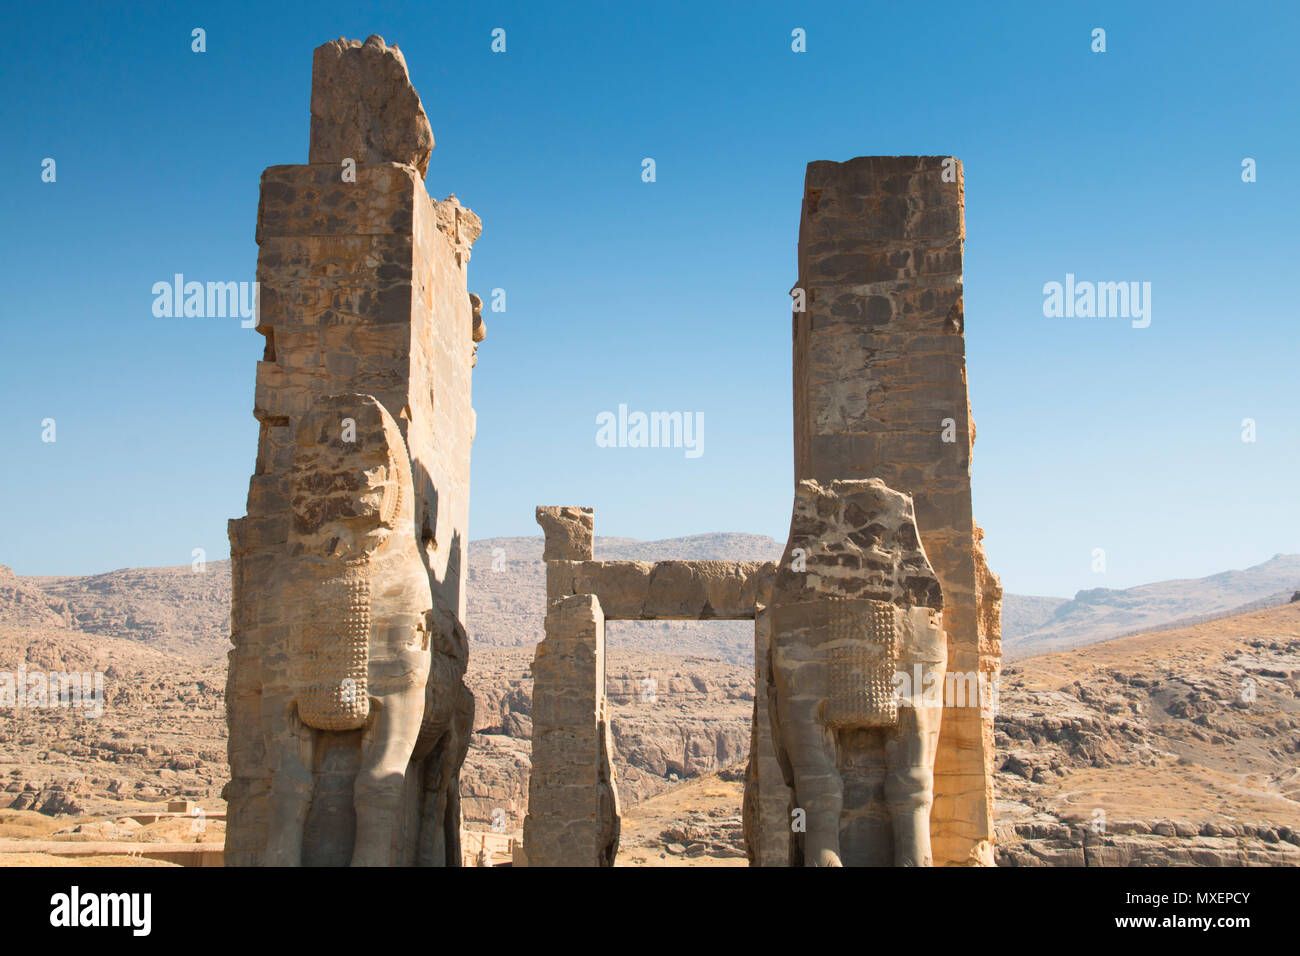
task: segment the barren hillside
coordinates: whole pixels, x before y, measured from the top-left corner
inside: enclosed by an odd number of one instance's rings
[[[1026,659],[1004,669],[997,721],[999,860],[1005,864],[1107,865],[1149,863],[1300,863],[1300,602],[1182,628],[1117,639],[1075,650]]]

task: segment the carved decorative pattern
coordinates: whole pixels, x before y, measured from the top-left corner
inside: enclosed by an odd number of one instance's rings
[[[895,727],[899,718],[893,680],[898,668],[899,642],[893,604],[871,600],[865,610],[858,604],[849,605],[842,599],[831,599],[830,640],[827,648],[828,694],[825,720],[830,727]]]
[[[315,729],[336,731],[356,729],[364,725],[370,712],[367,679],[370,629],[370,571],[366,564],[346,570],[344,575],[327,583],[311,618],[301,623],[300,642],[294,658],[300,718]]]

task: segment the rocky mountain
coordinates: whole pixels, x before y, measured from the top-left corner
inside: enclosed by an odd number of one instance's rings
[[[21,685],[21,678],[38,672],[44,678],[49,706],[29,706],[44,703],[38,698],[12,708],[0,704],[0,806],[52,814],[96,813],[145,807],[170,798],[217,801],[228,774],[225,749],[224,660],[167,652],[135,641],[69,629],[0,625],[0,701],[6,684],[11,694]],[[55,675],[79,674],[74,685],[59,675],[57,693],[52,687]]]
[[[1063,601],[1030,630],[1020,632],[1014,624],[1030,622],[1023,610],[1025,600],[1037,601],[1037,612],[1045,610],[1052,599],[1022,599],[1004,605],[1004,653],[1008,659],[1083,646],[1114,637],[1172,626],[1186,626],[1217,617],[1286,603],[1300,586],[1300,555],[1279,554],[1265,562],[1242,570],[1232,570],[1198,579],[1182,579],[1158,582],[1121,590],[1101,588],[1079,591],[1073,600]]]
[[[0,565],[0,621],[14,626],[37,628],[66,628],[72,626],[73,618],[66,601],[42,590],[28,579],[17,577],[9,566]]]
[[[1002,634],[1004,645],[1014,643],[1024,636],[1043,626],[1062,605],[1069,603],[1069,599],[1065,598],[1008,594],[1004,596],[1002,607]]]
[[[67,609],[58,625],[84,632],[134,641],[159,650],[202,658],[225,654],[229,647],[230,563],[228,559],[189,566],[123,569],[89,576],[37,576],[16,578],[26,588]],[[0,595],[0,623],[20,623],[6,612]]]

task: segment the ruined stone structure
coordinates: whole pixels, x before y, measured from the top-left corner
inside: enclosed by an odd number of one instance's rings
[[[792,788],[791,805],[800,816],[782,828],[794,845],[792,859],[801,865],[926,866],[932,863],[930,828],[934,761],[942,715],[946,641],[941,625],[942,593],[919,540],[910,499],[876,480],[835,482],[826,487],[807,479],[797,489],[789,542],[778,568],[769,609],[768,682],[755,690],[768,706],[777,761]]]
[[[964,186],[962,166],[954,157],[862,157],[842,163],[813,162],[807,168],[800,232],[794,323],[794,438],[796,482],[811,478],[825,485],[840,479],[880,478],[890,488],[911,496],[923,546],[942,586],[948,670],[992,684],[1000,667],[1000,586],[986,566],[971,508],[970,467],[975,428],[969,410],[963,336],[962,271],[964,232]],[[945,709],[936,760],[931,834],[935,865],[992,864],[992,712],[974,700]],[[805,311],[797,311],[801,292]]]
[[[422,183],[433,146],[432,132],[399,50],[372,36],[366,42],[334,40],[314,52],[309,164],[271,167],[263,173],[257,230],[260,301],[258,328],[267,342],[257,369],[254,409],[260,437],[245,517],[230,522],[233,585],[232,644],[227,690],[229,763],[227,865],[460,864],[458,776],[472,725],[473,701],[463,682],[468,650],[464,622],[470,450],[474,428],[470,376],[483,330],[467,288],[467,264],[480,220],[455,200],[433,201]]]
[[[609,732],[605,688],[605,620],[701,620],[754,619],[758,595],[771,584],[772,563],[710,561],[606,562],[594,560],[594,513],[587,507],[537,507],[537,520],[544,530],[547,583],[546,636],[538,646],[534,663],[532,766],[523,850],[529,866],[612,865],[618,845],[618,803],[609,754]]]
[[[581,605],[581,629],[594,619],[754,618],[756,699],[743,815],[750,860],[755,865],[987,865],[992,863],[992,712],[987,696],[1000,668],[1000,586],[987,567],[971,510],[970,463],[974,432],[966,387],[962,295],[964,204],[962,166],[952,157],[864,157],[843,163],[815,162],[808,166],[801,224],[793,330],[795,479],[798,491],[788,547],[774,591],[772,566],[705,562],[598,562],[591,559],[591,524],[576,520],[582,509],[538,509],[547,537],[548,625],[576,595],[595,597]],[[570,818],[532,810],[544,787],[539,782],[529,794],[534,840],[549,826],[562,833]],[[941,686],[939,701],[891,681],[891,674]],[[603,646],[582,659],[581,687],[600,686],[585,673],[603,659]],[[582,725],[599,706],[590,694],[583,702]],[[554,693],[539,672],[535,693]],[[545,756],[543,773],[565,773]],[[791,826],[802,814],[807,832]]]

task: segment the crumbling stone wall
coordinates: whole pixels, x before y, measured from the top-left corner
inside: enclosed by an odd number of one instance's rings
[[[464,628],[470,449],[474,426],[470,381],[477,339],[466,266],[481,224],[454,196],[440,202],[428,196],[423,181],[434,141],[399,51],[373,35],[366,42],[334,40],[315,51],[309,165],[272,166],[263,173],[257,223],[260,312],[257,329],[265,338],[265,352],[257,367],[254,412],[260,431],[245,517],[230,521],[233,585],[231,650],[227,694],[231,780],[228,786],[227,863],[259,865],[266,843],[271,721],[261,705],[265,671],[285,658],[288,624],[279,610],[291,603],[267,588],[274,569],[285,560],[289,518],[288,483],[296,422],[326,396],[345,392],[374,396],[396,422],[409,453],[415,500],[411,530],[429,576],[434,605],[430,623],[432,671],[454,688],[466,669],[468,645]],[[353,794],[362,730],[324,734],[318,747],[303,858],[306,865],[348,864],[355,821]],[[419,862],[459,864],[457,773],[467,742],[468,729],[447,733],[430,754],[408,770],[401,834],[395,842],[393,862],[416,862],[420,842],[422,802],[441,807],[436,854],[420,853]]]
[[[971,508],[970,467],[975,428],[969,410],[963,336],[962,271],[964,232],[964,185],[962,165],[952,157],[863,157],[843,162],[813,162],[807,168],[800,232],[794,337],[794,441],[797,481],[877,478],[914,499],[917,526],[943,590],[948,670],[995,679],[1000,666],[1000,587],[986,566]],[[945,708],[936,762],[931,830],[935,865],[992,864],[992,713],[969,705]]]

